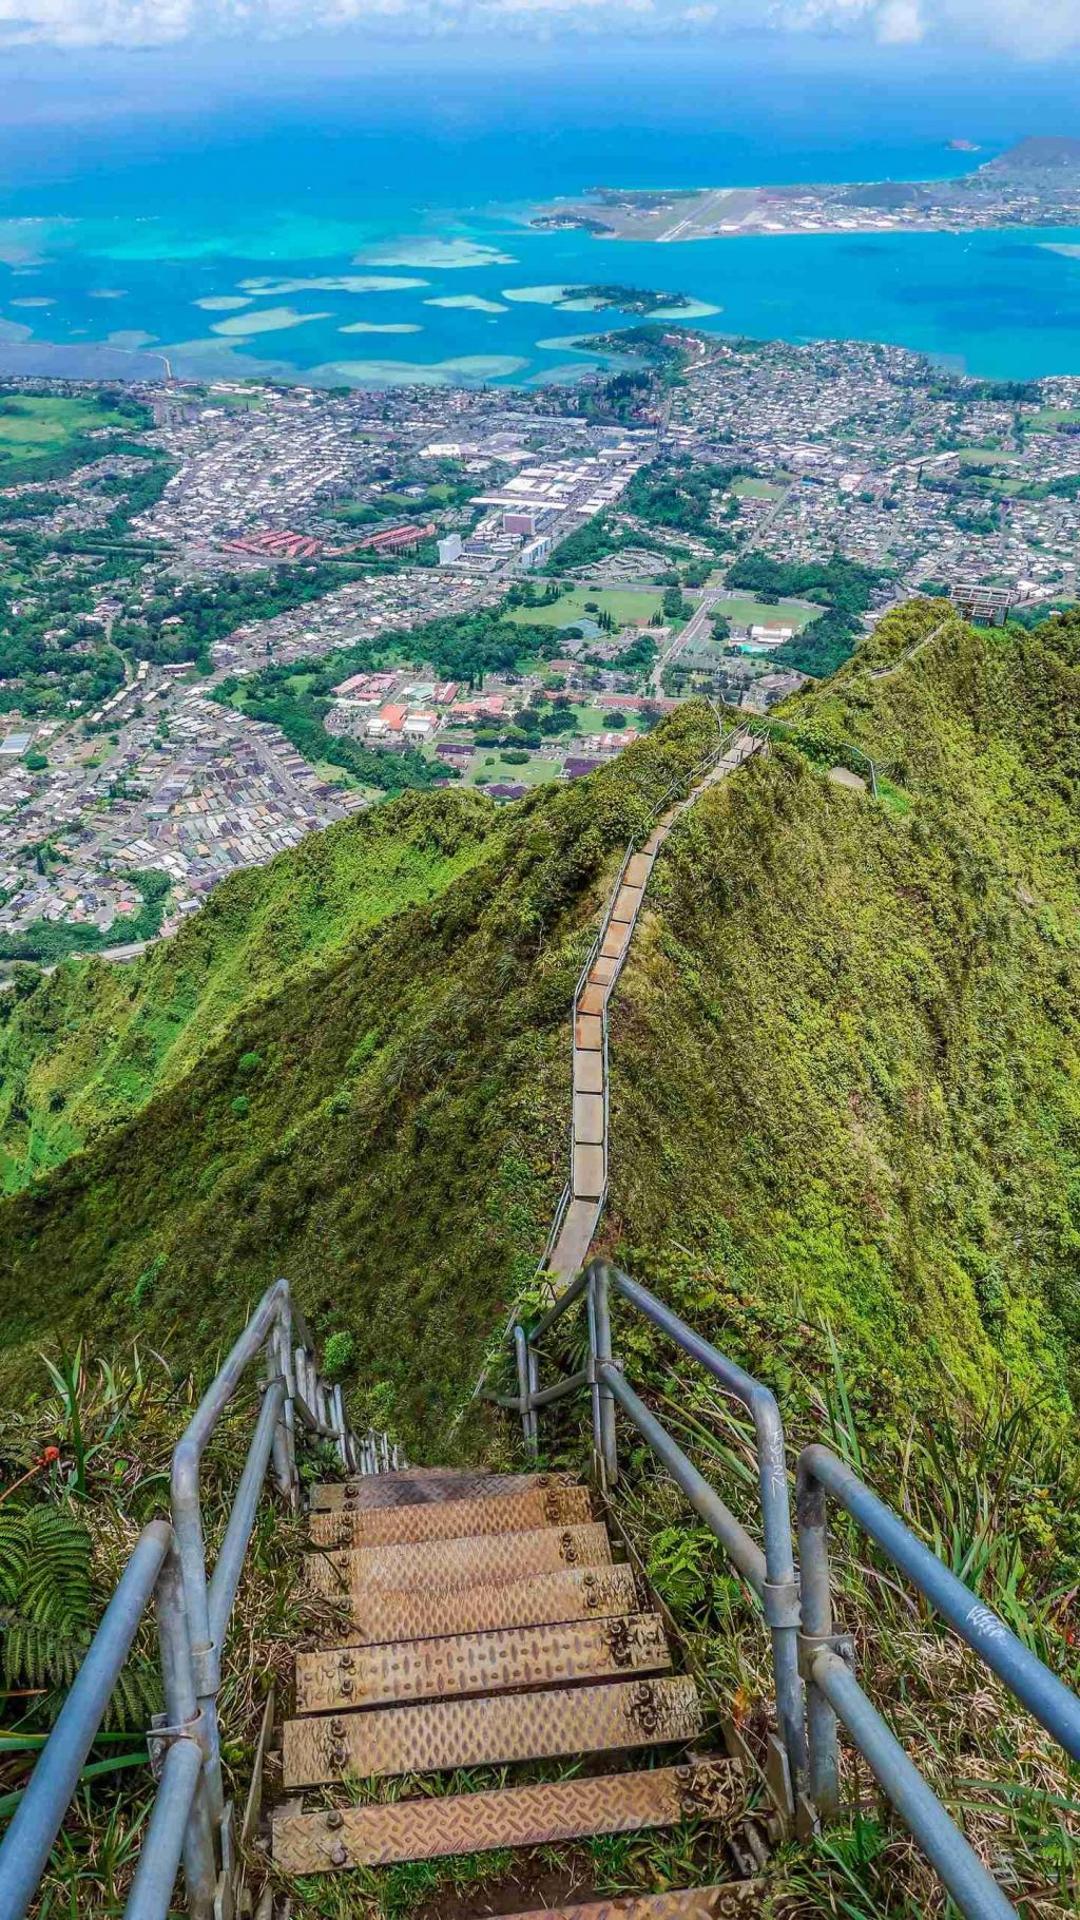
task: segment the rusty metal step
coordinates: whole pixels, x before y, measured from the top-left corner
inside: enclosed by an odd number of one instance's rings
[[[542,1624],[633,1613],[640,1607],[632,1569],[626,1565],[573,1569],[496,1585],[465,1587],[439,1592],[368,1587],[349,1593],[354,1623],[342,1645],[374,1644]]]
[[[448,1701],[288,1721],[284,1728],[284,1786],[290,1788],[329,1782],[353,1773],[361,1777],[441,1770],[686,1741],[700,1733],[701,1715],[695,1684],[689,1677],[678,1676],[541,1692]]]
[[[574,1484],[570,1475],[546,1473],[501,1475],[482,1471],[410,1470],[396,1473],[361,1476],[342,1483],[320,1485],[311,1490],[311,1511],[349,1511],[499,1497]]]
[[[606,1528],[601,1522],[557,1528],[544,1528],[514,1533],[357,1548],[306,1555],[306,1577],[316,1591],[331,1594],[367,1587],[448,1589],[476,1585],[494,1585],[568,1567],[610,1563],[610,1548]]]
[[[296,1875],[564,1841],[600,1833],[631,1832],[676,1824],[685,1819],[718,1819],[731,1811],[739,1791],[738,1776],[729,1762],[721,1761],[496,1790],[312,1813],[291,1812],[272,1821],[273,1859],[282,1871]]]
[[[546,1908],[508,1916],[508,1920],[729,1920],[729,1916],[741,1916],[762,1911],[763,1889],[758,1882],[740,1881],[698,1888],[674,1889],[662,1894],[591,1901],[559,1908]]]
[[[386,1644],[373,1647],[353,1646],[298,1655],[296,1662],[297,1713],[306,1714],[462,1695],[484,1694],[670,1669],[671,1662],[661,1617],[650,1612]]]
[[[504,1496],[351,1512],[320,1512],[311,1514],[309,1530],[312,1543],[335,1548],[467,1538],[504,1532],[511,1533],[586,1522],[591,1518],[590,1495],[584,1486],[534,1488]]]

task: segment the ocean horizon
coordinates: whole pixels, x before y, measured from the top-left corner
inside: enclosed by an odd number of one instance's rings
[[[974,91],[961,84],[887,90],[871,123],[849,104],[822,133],[820,103],[802,76],[741,68],[705,100],[632,72],[612,105],[584,83],[544,71],[513,99],[505,75],[455,75],[424,98],[399,74],[348,92],[325,80],[308,92],[170,112],[57,113],[0,135],[0,372],[52,372],[87,378],[166,371],[183,378],[263,378],[328,384],[547,384],[604,364],[589,339],[632,320],[567,304],[561,290],[606,281],[690,299],[684,319],[711,332],[804,342],[839,338],[884,341],[977,376],[1016,379],[1080,372],[1080,230],[1019,228],[969,233],[781,235],[649,244],[530,229],[526,218],[536,204],[596,187],[935,177],[967,171],[1030,131],[1031,103],[1020,80]],[[1068,86],[1044,131],[1070,132]],[[955,138],[970,140],[976,153],[951,150]]]

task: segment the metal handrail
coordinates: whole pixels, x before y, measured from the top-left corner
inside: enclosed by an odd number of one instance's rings
[[[906,1525],[831,1449],[817,1443],[804,1449],[797,1464],[797,1513],[800,1548],[803,1626],[800,1636],[801,1667],[806,1681],[810,1797],[824,1819],[834,1817],[839,1805],[838,1719],[842,1720],[871,1764],[888,1798],[908,1817],[897,1795],[912,1785],[890,1754],[889,1743],[904,1753],[840,1656],[833,1632],[827,1525],[827,1497],[835,1499],[986,1665],[1074,1760],[1080,1761],[1080,1699],[1026,1647],[991,1608],[912,1533]],[[964,1913],[1010,1916],[1015,1911],[949,1820],[923,1832],[912,1825],[945,1884]],[[981,1904],[963,1905],[971,1887],[981,1888]],[[973,1879],[972,1859],[983,1880]],[[905,1754],[905,1765],[922,1781]]]
[[[1018,1920],[1014,1908],[854,1677],[850,1642],[833,1633],[825,1496],[832,1495],[1071,1757],[1080,1761],[1080,1701],[938,1557],[828,1447],[809,1445],[799,1457],[796,1477],[800,1567],[796,1578],[783,1429],[779,1408],[770,1390],[720,1353],[631,1277],[599,1260],[589,1264],[533,1326],[513,1325],[519,1392],[500,1401],[520,1412],[529,1451],[538,1452],[538,1410],[588,1385],[591,1394],[594,1449],[603,1485],[617,1483],[615,1406],[624,1412],[759,1599],[771,1632],[776,1711],[790,1780],[789,1812],[800,1804],[810,1817],[828,1822],[839,1810],[838,1721],[842,1721],[882,1788],[967,1920]],[[625,1378],[611,1351],[610,1294],[617,1294],[707,1370],[723,1389],[745,1405],[754,1420],[764,1549],[756,1543]],[[538,1345],[584,1295],[588,1311],[589,1359],[585,1369],[541,1389]]]
[[[218,1898],[229,1904],[230,1812],[224,1803],[217,1710],[221,1651],[270,1462],[279,1492],[293,1509],[300,1503],[293,1423],[298,1412],[308,1429],[334,1442],[345,1470],[375,1473],[405,1464],[385,1434],[355,1435],[346,1423],[341,1386],[332,1387],[319,1375],[307,1328],[292,1302],[288,1282],[279,1280],[267,1290],[207,1391],[173,1453],[170,1520],[152,1520],[137,1541],[0,1847],[0,1920],[22,1920],[36,1891],[119,1675],[152,1598],[156,1608],[165,1711],[147,1738],[160,1768],[159,1784],[125,1912],[125,1920],[166,1920],[181,1857],[191,1920],[209,1920]],[[262,1403],[212,1576],[207,1578],[199,1471],[205,1449],[247,1369],[264,1355],[266,1375]]]
[[[644,828],[629,841],[607,900],[597,933],[583,963],[572,992],[570,1030],[571,1066],[576,1045],[575,1022],[578,1004],[610,927],[614,908],[630,862],[642,841],[659,821],[672,800],[677,797],[685,803],[699,778],[723,756],[725,746],[722,716],[712,709],[718,728],[717,742],[684,774],[672,781],[647,814]],[[572,1100],[569,1130],[569,1179],[557,1209],[555,1219],[537,1269],[538,1275],[544,1275],[558,1238],[558,1233],[572,1197],[577,1143],[575,1104]],[[604,1127],[603,1132],[603,1188],[597,1203],[597,1220],[602,1215],[607,1194],[609,1129],[609,1088],[608,1055],[609,1027],[606,995],[602,1018]],[[628,952],[625,947],[617,962],[608,989],[613,988],[622,970]],[[748,728],[741,725],[733,727],[728,746],[732,745]]]
[[[803,1788],[807,1763],[805,1728],[798,1658],[799,1612],[781,1416],[773,1393],[710,1345],[658,1299],[621,1271],[598,1259],[582,1270],[531,1330],[518,1323],[513,1328],[519,1391],[516,1401],[503,1401],[521,1412],[526,1444],[534,1454],[538,1449],[536,1410],[557,1396],[540,1387],[538,1345],[582,1295],[587,1299],[590,1356],[588,1371],[559,1383],[561,1397],[585,1380],[591,1391],[594,1446],[605,1485],[614,1486],[618,1477],[614,1404],[619,1404],[759,1597],[771,1635],[775,1695],[781,1759],[789,1774],[789,1807]],[[751,1412],[758,1441],[759,1495],[763,1520],[764,1552],[751,1538],[679,1446],[624,1379],[611,1354],[610,1293],[615,1292],[694,1359]]]

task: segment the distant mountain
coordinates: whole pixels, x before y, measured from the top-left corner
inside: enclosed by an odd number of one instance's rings
[[[981,168],[983,173],[1016,174],[1080,172],[1080,139],[1054,136],[1034,136],[1026,138]]]

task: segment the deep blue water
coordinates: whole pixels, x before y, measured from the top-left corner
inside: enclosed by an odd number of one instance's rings
[[[0,323],[8,341],[153,346],[181,373],[271,372],[357,380],[567,377],[587,361],[574,342],[615,324],[615,316],[566,311],[520,292],[605,279],[681,292],[719,310],[700,323],[723,331],[798,339],[858,337],[909,345],[980,374],[1009,377],[1080,371],[1080,232],[763,238],[648,246],[529,231],[521,221],[529,203],[602,183],[645,185],[927,176],[962,171],[1030,131],[1076,132],[1080,87],[1075,75],[917,75],[903,62],[885,63],[871,90],[851,69],[714,58],[703,79],[687,53],[630,50],[616,73],[593,55],[564,68],[533,57],[512,73],[417,75],[400,59],[379,78],[297,74],[296,84],[201,87],[198,74],[181,72],[167,111],[156,108],[149,68],[113,96],[44,88],[39,107],[0,132]],[[945,147],[960,134],[981,144],[976,162]],[[376,278],[391,285],[304,285]]]

